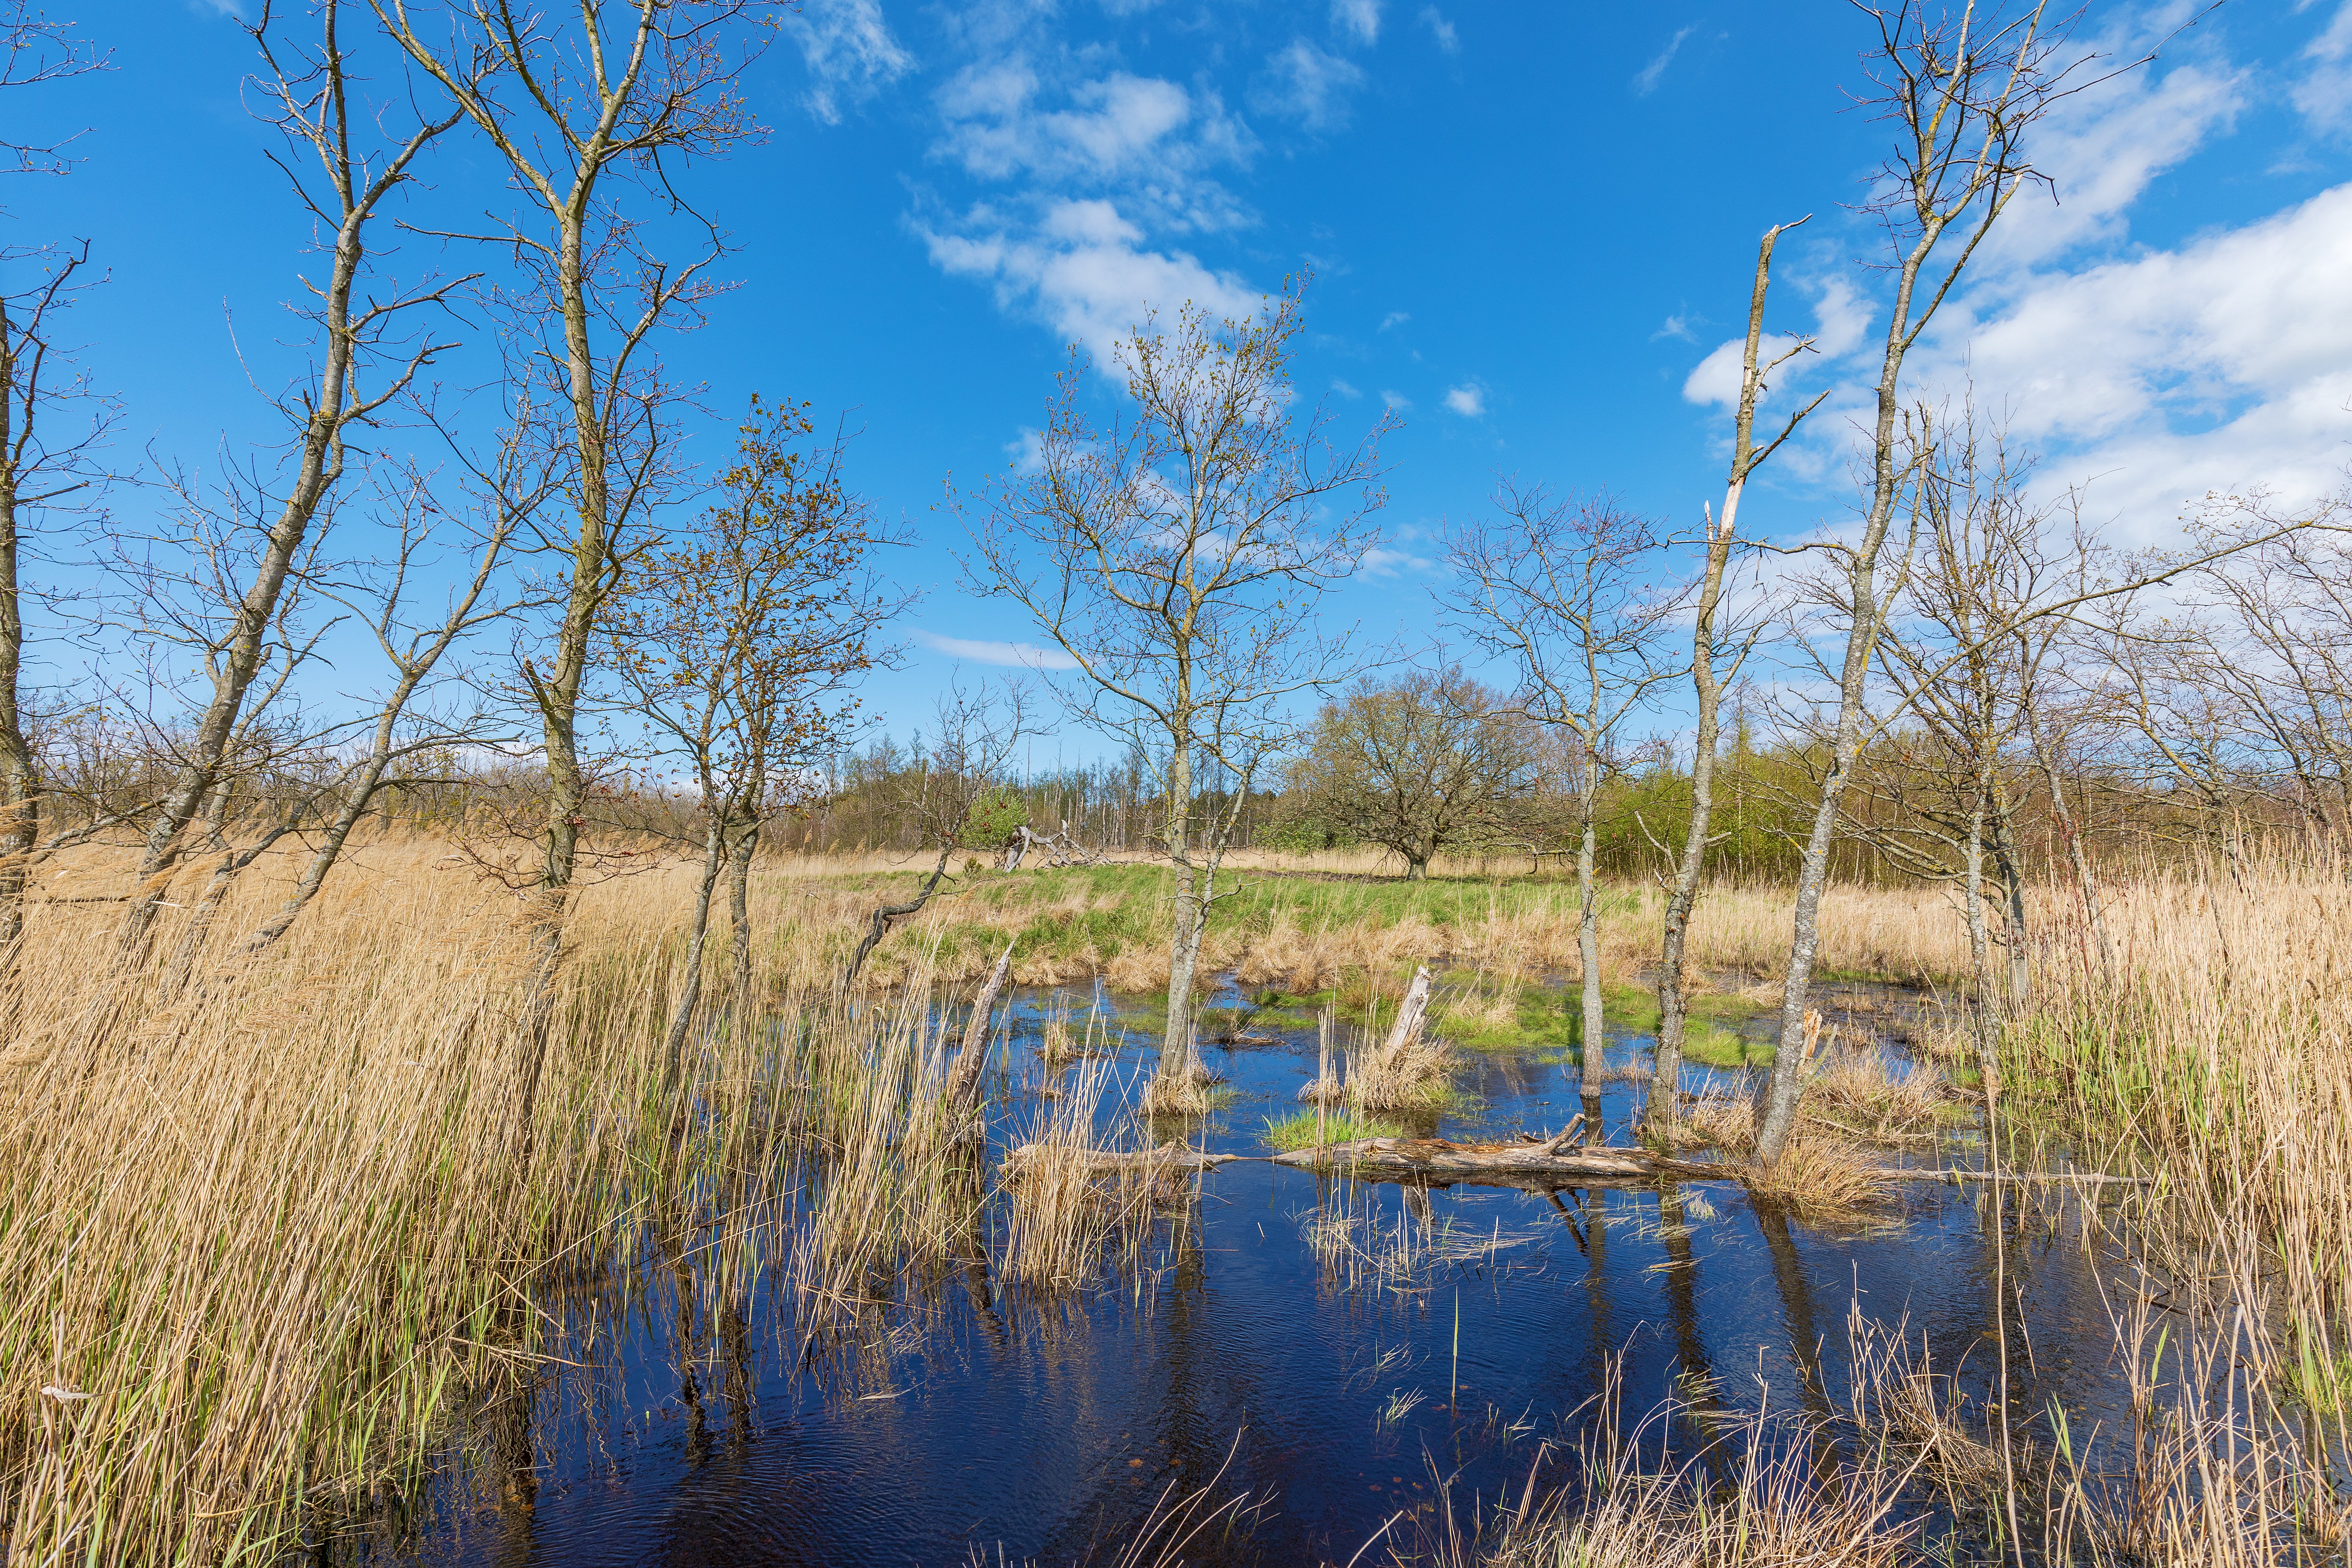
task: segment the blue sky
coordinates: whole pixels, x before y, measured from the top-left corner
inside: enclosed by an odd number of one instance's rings
[[[1783,254],[1774,325],[1824,337],[1806,389],[1833,388],[1826,414],[1747,505],[1743,531],[1796,536],[1845,515],[1844,443],[1879,326],[1872,231],[1848,210],[1881,154],[1883,127],[1847,109],[1863,26],[1833,0],[1685,7],[1544,4],[912,4],[809,0],[751,74],[749,96],[772,135],[690,180],[738,246],[709,328],[665,350],[720,416],[701,444],[714,461],[748,393],[807,399],[863,426],[851,477],[919,538],[893,572],[927,595],[907,618],[908,666],[874,683],[874,708],[903,733],[959,663],[974,672],[1034,633],[961,593],[942,488],[1016,458],[1074,337],[1102,343],[1145,302],[1245,305],[1295,270],[1314,272],[1298,384],[1349,426],[1398,405],[1384,550],[1332,607],[1374,634],[1430,635],[1436,531],[1478,510],[1497,472],[1617,495],[1679,526],[1720,491],[1724,420],[1709,357],[1738,327],[1758,233],[1771,222],[1815,214]],[[1963,374],[2042,458],[2047,484],[2088,484],[2089,512],[2126,541],[2163,541],[2188,497],[2261,484],[2298,498],[2336,484],[2352,429],[2352,0],[2341,5],[2222,5],[2167,43],[2159,60],[2070,105],[2036,147],[2061,199],[2030,197],[1917,359],[1917,386],[1948,392]],[[115,70],[46,91],[34,110],[57,127],[91,126],[69,178],[16,183],[4,197],[18,241],[86,237],[111,280],[75,312],[86,363],[123,403],[119,466],[153,451],[203,463],[268,433],[261,386],[285,374],[272,342],[305,237],[239,91],[251,47],[215,0],[53,3],[112,53]],[[2095,5],[2077,38],[2128,59],[2196,16],[2193,6]],[[437,165],[439,194],[454,200],[495,174],[470,152]],[[113,501],[126,519],[152,500],[126,489]]]

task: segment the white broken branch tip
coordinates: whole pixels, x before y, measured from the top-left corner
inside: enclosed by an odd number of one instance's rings
[[[71,1403],[89,1399],[93,1396],[87,1393],[64,1387],[57,1384],[44,1384],[40,1391],[44,1395],[62,1403]]]

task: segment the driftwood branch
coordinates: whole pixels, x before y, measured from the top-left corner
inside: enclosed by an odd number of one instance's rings
[[[879,906],[871,916],[868,931],[856,950],[846,968],[844,978],[845,991],[853,985],[858,973],[870,952],[883,939],[897,921],[919,912],[937,891],[945,876],[954,847],[950,844],[942,847],[936,868],[915,898],[906,902]]]

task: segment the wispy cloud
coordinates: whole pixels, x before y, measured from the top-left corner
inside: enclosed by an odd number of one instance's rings
[[[1665,339],[1679,339],[1691,342],[1696,341],[1692,329],[1692,319],[1685,314],[1678,312],[1666,317],[1660,329],[1650,335],[1650,341],[1655,342]]]
[[[954,658],[984,665],[1046,670],[1076,668],[1076,661],[1059,649],[1045,649],[1028,643],[955,637],[918,629],[908,634],[919,645]]]
[[[1411,399],[1393,390],[1383,389],[1380,395],[1385,406],[1402,413],[1410,413],[1414,405]]]
[[[1453,387],[1444,394],[1443,400],[1444,406],[1453,412],[1466,418],[1479,418],[1486,412],[1484,388],[1474,382]]]
[[[1331,389],[1343,397],[1352,400],[1361,399],[1362,392],[1342,378],[1334,378],[1331,384]]]
[[[1368,47],[1377,42],[1381,22],[1381,0],[1333,0],[1330,8],[1331,24],[1336,33],[1361,47]]]
[[[813,116],[826,123],[839,123],[845,104],[863,103],[913,66],[913,58],[890,33],[878,0],[807,0],[798,12],[786,14],[782,24],[799,46],[814,83],[803,99]]]
[[[1034,310],[1066,339],[1107,347],[1155,308],[1188,300],[1215,315],[1244,320],[1260,309],[1260,295],[1237,276],[1214,270],[1184,250],[1159,250],[1141,245],[1142,232],[1108,200],[1053,202],[1034,225],[1016,226],[985,205],[972,210],[955,231],[917,224],[935,265],[945,271],[991,282],[1003,307]]]
[[[1296,121],[1311,132],[1335,129],[1346,124],[1349,110],[1349,98],[1365,80],[1365,72],[1354,63],[1324,51],[1302,37],[1266,58],[1265,73],[1252,94],[1252,102],[1263,112]]]
[[[1410,321],[1412,316],[1406,311],[1391,311],[1384,315],[1377,330],[1383,332]]]
[[[1359,570],[1362,575],[1376,579],[1407,576],[1424,577],[1437,567],[1437,563],[1431,558],[1416,554],[1407,550],[1376,546],[1365,552],[1361,558]]]
[[[1663,49],[1638,72],[1632,80],[1636,96],[1646,96],[1654,90],[1683,45],[1696,29],[1696,24],[1685,26],[1676,31]]]
[[[1440,51],[1449,54],[1458,53],[1460,46],[1457,33],[1454,24],[1433,5],[1423,7],[1419,14],[1419,21],[1430,29]]]

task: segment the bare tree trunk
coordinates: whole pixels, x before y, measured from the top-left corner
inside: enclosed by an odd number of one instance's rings
[[[726,833],[721,815],[714,810],[708,820],[703,859],[688,931],[684,977],[674,1005],[665,1044],[664,1089],[672,1096],[679,1095],[684,1081],[686,1047],[700,999],[703,965],[712,900],[725,860]],[[684,1118],[684,1106],[678,1105],[674,1121],[673,1146],[677,1142]]]
[[[975,1000],[966,1027],[957,1061],[946,1085],[945,1102],[950,1110],[969,1111],[977,1108],[988,1049],[993,1008],[1010,976],[1013,943],[1009,942]]]
[[[1588,757],[1588,775],[1581,803],[1582,823],[1577,861],[1580,904],[1579,947],[1582,971],[1580,1069],[1597,1061],[1604,1042],[1604,1012],[1598,939],[1597,837],[1592,766]]]
[[[748,880],[761,833],[761,826],[756,820],[735,833],[729,853],[729,903],[730,921],[730,986],[740,1026],[750,1005],[751,983],[751,932],[748,913]]]
[[[1694,616],[1692,675],[1696,702],[1691,806],[1664,910],[1658,975],[1660,1020],[1642,1124],[1649,1136],[1664,1137],[1678,1120],[1681,1058],[1687,1028],[1686,946],[1689,923],[1700,891],[1711,835],[1713,792],[1720,738],[1721,679],[1717,667],[1717,621],[1745,481],[1821,399],[1793,416],[1780,437],[1758,452],[1753,438],[1755,407],[1763,389],[1762,335],[1772,253],[1779,235],[1793,224],[1769,229],[1760,240],[1744,353],[1742,390],[1735,422],[1733,458],[1720,520],[1707,519],[1705,566]]]
[[[1965,848],[1964,900],[1971,958],[1973,1032],[1977,1042],[1979,1073],[1989,1104],[1997,1091],[1999,1026],[1996,1018],[1984,897],[1986,799],[1980,787],[1969,822]]]
[[[213,872],[193,907],[188,922],[167,964],[158,990],[159,999],[167,1003],[175,998],[184,987],[228,889],[241,867],[238,852],[226,840],[225,826],[231,789],[226,781],[211,791],[205,811],[205,849],[220,857]]]
[[[1190,843],[1192,786],[1189,737],[1180,730],[1171,735],[1166,847],[1176,872],[1166,1025],[1157,1074],[1162,1086],[1189,1083],[1194,1060],[1194,984],[1200,948],[1206,921],[1207,896]]]
[[[934,869],[915,898],[903,903],[880,906],[870,918],[869,929],[855,951],[845,973],[843,983],[845,992],[854,983],[866,958],[898,920],[919,912],[944,879],[955,846],[950,842],[943,846]],[[744,963],[748,965],[748,936],[744,937]]]
[[[2012,802],[2003,783],[1996,773],[1987,792],[1990,800],[1990,845],[2003,899],[2008,977],[2007,1007],[2023,1008],[2030,1001],[2031,973],[2024,872],[2016,839]]]
[[[1843,547],[1845,637],[1829,763],[1801,865],[1783,988],[1780,1043],[1758,1130],[1757,1154],[1767,1165],[1777,1162],[1793,1128],[1808,1065],[1800,1048],[1819,945],[1819,908],[1843,799],[1859,756],[1866,686],[1887,607],[1880,595],[1878,564],[1900,491],[1916,470],[1896,461],[1901,374],[1906,359],[2008,203],[2032,176],[2018,141],[2053,100],[2058,87],[2039,38],[2039,8],[1988,37],[1969,32],[1974,11],[1941,16],[1908,7],[1874,15],[1882,30],[1876,54],[1889,67],[1878,101],[1903,128],[1887,168],[1894,190],[1879,204],[1898,257],[1874,405],[1870,500],[1857,540]],[[1935,272],[1928,264],[1948,230],[1964,222],[1955,254]]]

